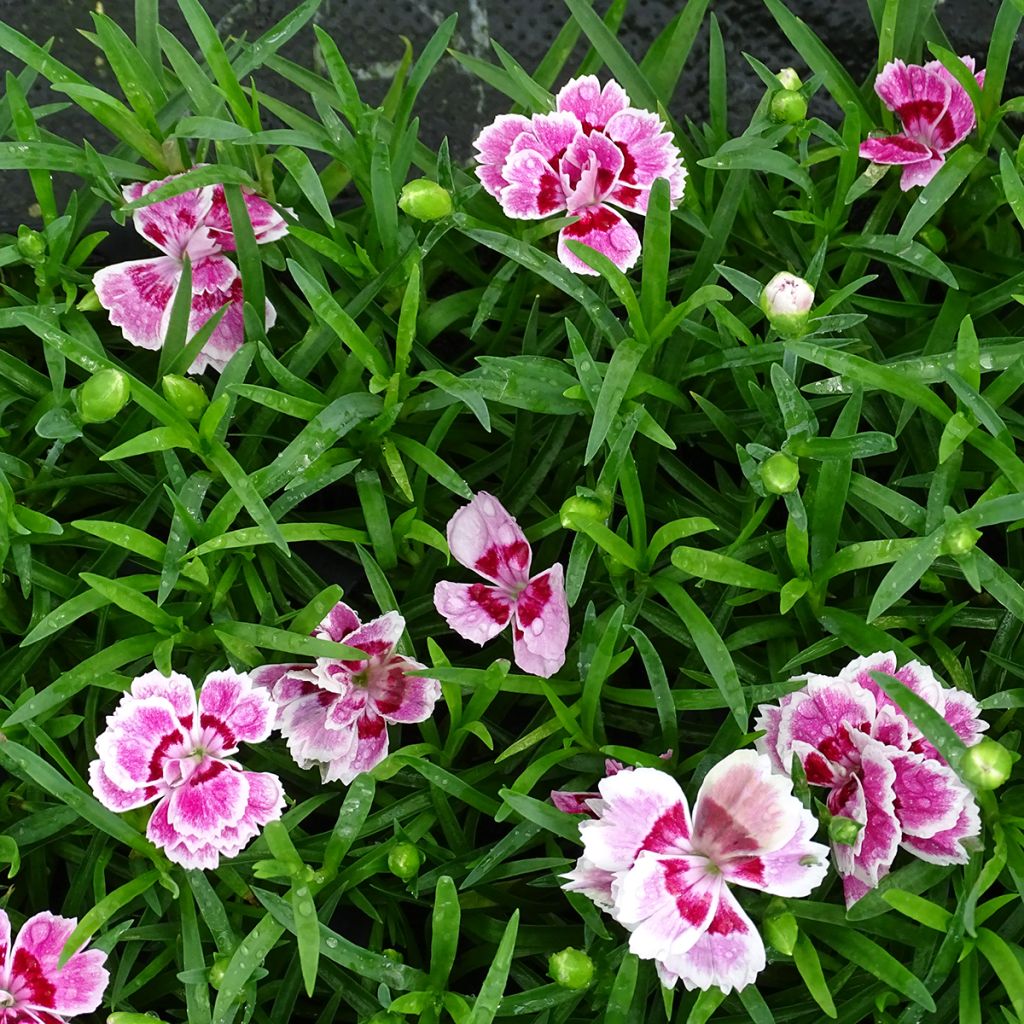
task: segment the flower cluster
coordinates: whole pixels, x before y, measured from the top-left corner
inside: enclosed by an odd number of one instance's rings
[[[163,252],[165,256],[111,265],[94,274],[96,297],[109,312],[111,323],[121,327],[125,338],[136,346],[159,350],[165,342],[173,299],[182,277],[185,258],[190,261],[192,296],[188,335],[193,336],[222,306],[228,308],[189,370],[197,374],[209,366],[220,372],[244,341],[243,294],[238,268],[224,253],[235,249],[235,238],[222,184],[194,189],[135,210],[132,221],[141,235]],[[242,193],[257,243],[271,242],[287,234],[287,224],[267,201],[249,192]],[[134,202],[181,176],[177,174],[159,181],[129,184],[122,191],[127,202]],[[277,316],[273,306],[266,302],[266,326],[272,326]]]
[[[789,773],[794,755],[799,759],[809,784],[828,789],[827,806],[832,816],[850,819],[859,829],[853,844],[833,844],[836,864],[843,881],[848,906],[872,889],[890,869],[899,847],[928,862],[939,864],[967,863],[969,853],[964,843],[980,833],[980,817],[973,795],[909,718],[878,685],[871,673],[881,673],[896,678],[939,712],[967,745],[975,744],[988,724],[980,720],[978,704],[970,694],[943,686],[928,667],[914,661],[898,668],[895,654],[879,653],[854,660],[836,676],[809,675],[806,687],[781,699],[778,705],[762,705],[756,725],[766,733],[757,743],[778,771]]]
[[[603,254],[624,271],[635,264],[641,252],[640,237],[618,210],[645,215],[652,185],[658,178],[668,178],[672,203],[677,203],[683,195],[686,173],[670,132],[657,114],[634,107],[624,89],[613,80],[602,86],[594,75],[570,80],[557,95],[555,111],[528,118],[517,114],[500,115],[475,141],[479,163],[477,174],[485,189],[497,199],[507,217],[535,220],[562,212],[578,219],[560,231],[557,252],[562,263],[579,274],[597,273],[569,249],[567,241],[581,242]]]

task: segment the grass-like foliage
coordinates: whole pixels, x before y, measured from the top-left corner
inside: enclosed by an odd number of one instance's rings
[[[1024,152],[1018,128],[1024,100],[1001,95],[1024,3],[1001,3],[979,86],[952,50],[935,0],[873,1],[879,63],[940,61],[967,93],[978,124],[925,186],[901,191],[899,170],[869,166],[857,151],[868,135],[899,128],[868,82],[856,82],[782,0],[763,0],[802,60],[797,99],[752,55],[766,92],[756,111],[730,112],[724,41],[707,0],[688,0],[638,64],[615,38],[625,2],[600,13],[586,0],[566,0],[569,21],[531,72],[498,47],[494,63],[450,50],[456,20],[446,19],[420,54],[408,53],[381,106],[364,103],[342,55],[346,45],[311,24],[318,0],[308,0],[261,38],[220,39],[199,0],[178,0],[194,38],[177,39],[158,25],[158,0],[136,0],[136,37],[99,12],[90,37],[120,85],[108,95],[63,65],[60,53],[0,24],[0,45],[24,70],[8,76],[0,105],[0,169],[31,178],[43,227],[0,238],[0,846],[6,906],[15,925],[44,908],[80,921],[67,947],[105,950],[111,980],[96,1020],[206,1024],[306,1022],[678,1022],[1024,1022],[1024,787],[976,791],[983,827],[963,867],[900,856],[878,887],[846,911],[836,871],[806,899],[735,890],[767,943],[768,967],[741,992],[663,990],[651,962],[629,954],[625,929],[560,880],[580,854],[580,819],[554,808],[550,790],[594,791],[608,759],[669,771],[692,800],[711,767],[756,740],[755,709],[801,687],[795,675],[836,672],[857,656],[890,650],[978,698],[992,738],[1016,752],[1024,690],[1024,468],[1019,390],[1024,382]],[[118,814],[96,800],[87,778],[99,734],[132,679],[154,670],[192,678],[343,652],[312,631],[342,596],[366,620],[397,609],[408,625],[398,652],[423,663],[442,694],[426,722],[392,726],[389,757],[346,787],[296,765],[279,736],[241,749],[245,769],[277,774],[288,798],[282,818],[214,870],[181,870],[145,837],[149,807]],[[555,256],[555,235],[569,219],[509,220],[470,170],[419,141],[418,95],[439,62],[454,60],[508,98],[509,111],[544,113],[567,78],[595,73],[667,120],[689,175],[678,207],[660,181],[641,220],[642,258],[629,273],[576,247],[598,275],[576,274]],[[247,340],[222,370],[182,379],[215,326],[190,339],[186,287],[172,305],[161,351],[131,347],[95,298],[91,275],[108,264],[160,254],[103,238],[154,199],[125,200],[121,186],[182,173],[156,199],[219,182],[235,224]],[[478,491],[495,495],[524,527],[536,572],[561,561],[571,618],[567,663],[548,679],[515,668],[508,633],[480,648],[457,637],[433,607],[437,581],[471,579],[449,556],[445,526]],[[799,274],[816,292],[809,325],[780,333],[758,306],[762,287],[780,270]],[[954,769],[963,772],[964,744],[930,705],[887,675],[877,680]],[[698,32],[709,28],[709,123],[694,125],[676,86]],[[265,244],[245,229],[242,186],[271,200],[289,233]],[[109,149],[58,137],[47,125],[71,103],[94,118]],[[451,194],[424,221],[402,187],[425,177]],[[315,70],[279,54],[299,34],[320,49]],[[795,778],[795,792],[828,832],[823,792]],[[568,946],[587,952],[566,975],[547,958]],[[41,80],[52,92],[39,106],[26,99]]]

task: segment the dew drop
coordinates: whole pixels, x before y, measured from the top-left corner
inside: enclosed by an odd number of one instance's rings
[[[325,941],[326,947],[333,949],[338,946],[338,940],[333,937],[328,937]]]

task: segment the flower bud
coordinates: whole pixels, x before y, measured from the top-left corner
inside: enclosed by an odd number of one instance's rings
[[[783,452],[776,452],[763,462],[759,468],[759,476],[766,491],[771,494],[782,495],[794,492],[799,482],[800,474],[798,462]]]
[[[577,495],[566,499],[560,510],[560,519],[562,527],[567,530],[575,530],[574,521],[587,520],[603,523],[609,517],[611,509],[607,503],[596,497],[581,495]]]
[[[939,228],[933,224],[929,224],[918,233],[918,237],[923,244],[937,254],[941,255],[947,249],[947,238],[944,232]]]
[[[982,536],[981,532],[962,523],[952,522],[946,525],[944,532],[942,546],[943,553],[954,556],[961,556],[970,552]]]
[[[783,88],[788,91],[797,91],[801,89],[803,84],[797,72],[791,66],[780,70],[776,76]]]
[[[806,119],[808,108],[807,100],[801,93],[784,89],[774,92],[769,105],[769,115],[772,121],[782,124],[799,124]]]
[[[548,974],[557,984],[565,988],[577,990],[588,988],[594,976],[594,964],[591,958],[583,951],[572,947],[568,947],[551,955],[548,962]]]
[[[798,936],[798,925],[795,917],[786,907],[784,902],[776,898],[772,900],[763,919],[763,929],[765,937],[771,945],[785,955],[792,955]]]
[[[208,972],[209,985],[216,990],[219,990],[222,983],[231,958],[229,955],[216,956]]]
[[[797,339],[805,334],[810,311],[814,300],[814,291],[808,282],[790,272],[780,272],[773,277],[764,288],[761,294],[760,305],[772,325],[783,337]]]
[[[109,421],[122,410],[130,399],[130,386],[128,377],[121,370],[109,368],[95,374],[82,384],[78,391],[78,404],[81,418],[84,423],[97,423]]]
[[[204,389],[197,382],[178,375],[165,375],[161,382],[161,388],[166,399],[175,409],[192,422],[198,422],[209,403],[209,399]]]
[[[45,237],[39,232],[25,225],[21,225],[18,230],[17,248],[21,256],[30,264],[39,264],[46,251],[47,245]]]
[[[388,867],[392,874],[403,881],[407,882],[416,877],[423,861],[423,857],[419,850],[412,843],[402,842],[395,845],[389,852],[387,861]]]
[[[974,787],[981,790],[992,790],[1004,784],[1008,779],[1012,771],[1013,756],[1009,750],[996,741],[986,737],[967,750],[962,759],[960,767],[963,778]]]
[[[850,818],[842,816],[835,816],[830,820],[828,829],[830,838],[836,845],[853,846],[864,826]]]
[[[453,208],[452,198],[449,192],[437,183],[428,179],[422,178],[407,183],[403,188],[397,204],[408,216],[425,221],[440,219],[449,215]]]

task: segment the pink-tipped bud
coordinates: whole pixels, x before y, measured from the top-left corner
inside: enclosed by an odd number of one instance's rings
[[[764,288],[761,294],[760,305],[774,328],[783,336],[789,338],[798,338],[805,335],[810,312],[814,301],[814,290],[807,281],[789,272],[780,272],[773,277]]]

